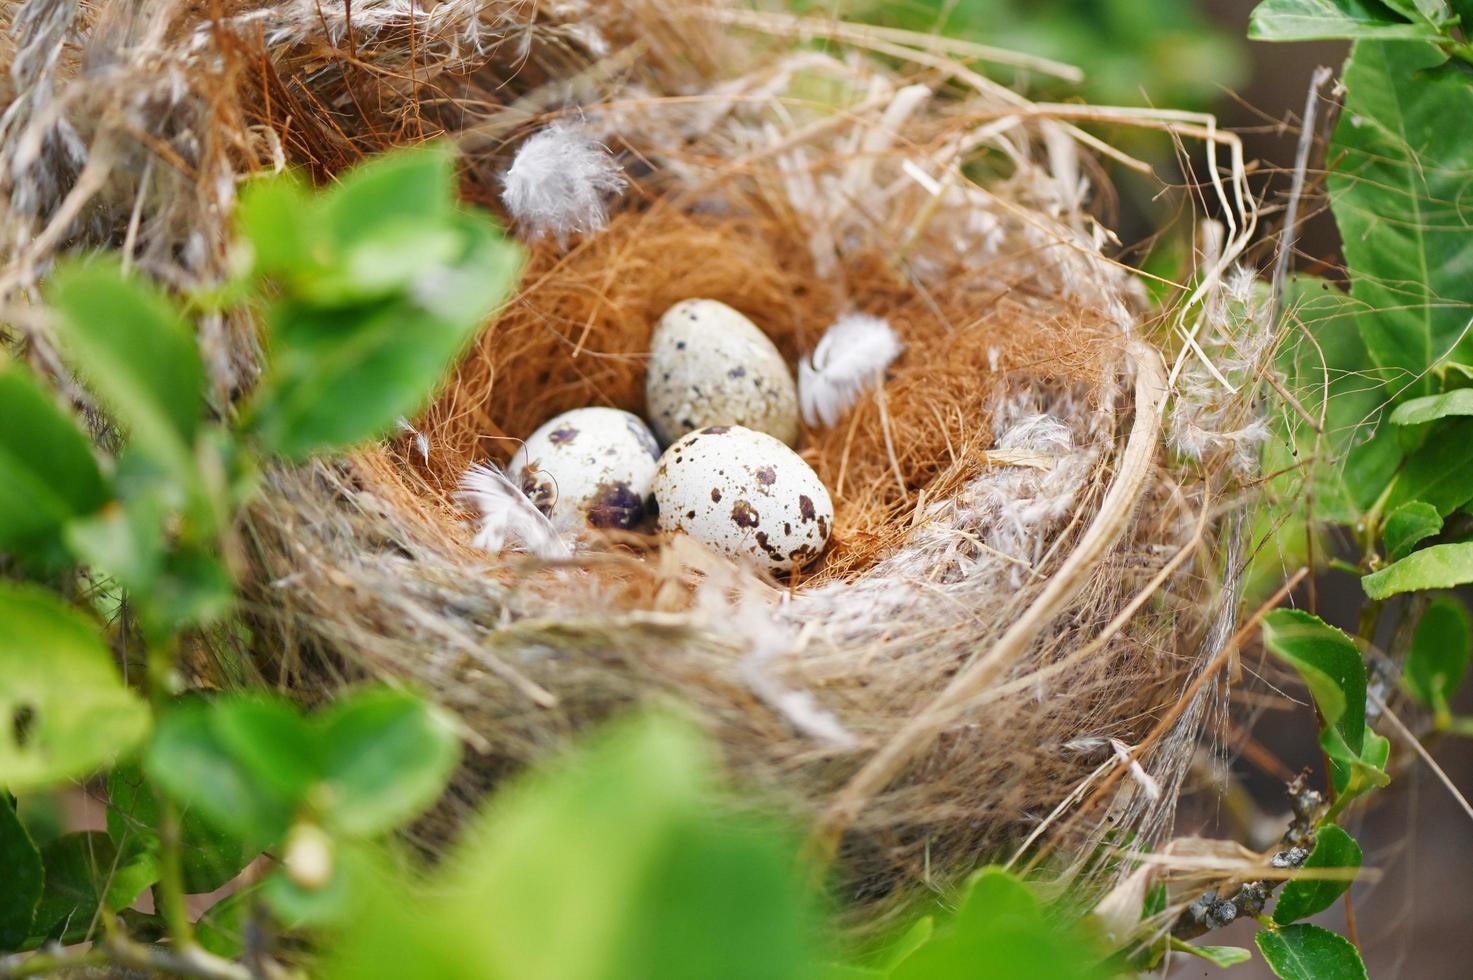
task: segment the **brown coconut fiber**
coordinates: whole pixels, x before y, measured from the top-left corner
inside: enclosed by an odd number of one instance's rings
[[[342,459],[274,469],[240,532],[249,561],[249,650],[197,649],[197,667],[213,684],[269,683],[311,701],[365,675],[424,687],[465,720],[473,753],[426,837],[434,840],[503,776],[557,752],[598,723],[643,705],[689,717],[718,740],[739,793],[801,819],[848,901],[897,909],[920,887],[944,891],[985,860],[1039,863],[1103,891],[1116,865],[1089,860],[1102,839],[1152,844],[1168,829],[1187,762],[1223,689],[1198,673],[1223,650],[1237,623],[1245,465],[1258,424],[1254,395],[1266,347],[1245,348],[1241,282],[1230,271],[1254,230],[1236,142],[1202,116],[1034,103],[996,79],[1072,69],[963,42],[742,7],[631,0],[379,2],[183,3],[38,3],[10,16],[15,111],[4,146],[7,310],[15,310],[55,253],[102,244],[123,248],[141,270],[176,286],[219,282],[231,267],[230,209],[238,180],[253,171],[300,165],[322,182],[371,153],[440,136],[460,144],[466,200],[499,209],[502,175],[525,139],[553,123],[580,126],[620,160],[628,186],[610,199],[607,227],[561,240],[509,215],[530,256],[516,295],[486,327],[410,432]],[[556,560],[473,547],[475,517],[456,487],[469,464],[504,460],[550,415],[594,404],[642,412],[644,363],[653,324],[669,305],[694,296],[723,300],[751,317],[795,365],[843,313],[885,317],[905,346],[883,380],[831,428],[804,427],[799,447],[836,499],[835,538],[818,565],[778,583],[683,540],[623,534]],[[1099,160],[1141,167],[1100,135],[1122,125],[1163,130],[1202,148],[1200,189],[1232,220],[1200,227],[1197,266],[1166,308],[1154,308],[1091,204],[1106,197]],[[229,413],[259,369],[253,324],[235,315],[201,323],[218,412]],[[37,359],[67,384],[33,319],[17,316]]]

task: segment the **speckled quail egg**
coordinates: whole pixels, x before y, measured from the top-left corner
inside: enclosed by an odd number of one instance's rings
[[[559,531],[571,532],[589,529],[631,529],[644,518],[660,451],[653,435],[643,421],[633,414],[612,408],[596,407],[573,410],[556,416],[536,430],[512,458],[506,474],[552,522]]]
[[[769,434],[792,446],[799,434],[797,393],[792,374],[773,342],[747,317],[724,303],[707,299],[689,299],[675,305],[662,316],[652,337],[646,387],[649,419],[662,441],[669,444],[696,429],[717,425],[739,425]]]
[[[729,557],[749,560],[777,574],[802,568],[818,557],[829,539],[834,513],[831,497],[813,469],[791,449],[772,436],[740,426],[717,426],[700,429],[679,439],[661,457],[653,484],[661,531],[685,533]]]

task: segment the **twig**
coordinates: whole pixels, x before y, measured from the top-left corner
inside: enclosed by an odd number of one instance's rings
[[[1277,875],[1241,883],[1230,895],[1221,896],[1217,887],[1206,891],[1183,910],[1171,930],[1171,936],[1181,940],[1189,940],[1226,925],[1245,915],[1253,916],[1261,913],[1269,898],[1284,878]],[[1313,848],[1315,829],[1326,808],[1326,801],[1320,793],[1307,786],[1306,773],[1301,773],[1287,787],[1293,817],[1282,838],[1282,847],[1270,860],[1270,867],[1278,873],[1301,867]]]
[[[1269,322],[1271,329],[1277,330],[1283,312],[1283,293],[1298,232],[1298,211],[1305,183],[1309,157],[1313,147],[1315,121],[1317,115],[1319,91],[1332,75],[1331,68],[1320,66],[1314,71],[1306,98],[1296,156],[1295,167],[1272,278],[1272,297]]]
[[[1291,187],[1272,278],[1272,296],[1268,322],[1271,330],[1278,332],[1283,314],[1283,293],[1298,234],[1299,210],[1306,180],[1309,159],[1314,143],[1314,134],[1318,105],[1319,91],[1332,75],[1330,68],[1321,66],[1314,72],[1306,98]],[[1264,375],[1279,396],[1316,432],[1322,431],[1321,427],[1304,407],[1279,381],[1270,370]]]
[[[67,971],[113,966],[168,975],[216,980],[251,980],[251,973],[244,966],[214,955],[198,947],[179,951],[141,944],[117,935],[103,943],[86,949],[52,946],[34,953],[23,953],[0,957],[0,980],[18,980],[55,974]]]
[[[1368,694],[1376,703],[1386,718],[1446,788],[1468,816],[1473,820],[1473,806],[1447,775],[1444,769],[1433,759],[1428,751],[1378,694],[1373,691]]]

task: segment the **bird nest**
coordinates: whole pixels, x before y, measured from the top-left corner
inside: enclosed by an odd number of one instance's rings
[[[321,182],[375,151],[445,135],[463,150],[462,197],[498,209],[511,158],[530,136],[557,124],[607,148],[624,168],[576,213],[528,202],[510,225],[531,247],[517,294],[479,336],[435,401],[394,440],[342,458],[273,470],[242,531],[254,570],[247,606],[256,676],[310,698],[369,673],[423,686],[463,718],[475,751],[440,814],[451,819],[496,781],[611,716],[645,704],[687,716],[713,734],[742,793],[786,809],[813,827],[817,853],[835,858],[846,900],[896,903],[918,883],[942,888],[986,859],[1052,851],[1058,866],[1106,879],[1113,871],[1088,859],[1107,832],[1149,843],[1167,828],[1189,756],[1219,689],[1191,682],[1233,632],[1241,525],[1218,520],[1253,455],[1254,405],[1229,378],[1250,377],[1261,359],[1238,342],[1253,305],[1229,270],[1253,231],[1235,142],[1195,115],[1031,102],[998,79],[1072,70],[971,43],[739,7],[630,0],[531,4],[491,0],[89,5],[31,1],[13,16],[10,132],[32,134],[6,146],[12,298],[59,248],[109,241],[166,283],[212,282],[227,275],[235,178],[254,169],[302,166]],[[805,426],[798,447],[835,499],[834,539],[818,564],[778,582],[682,539],[611,535],[558,558],[480,548],[458,481],[471,463],[502,460],[548,416],[593,404],[643,411],[644,354],[660,313],[692,296],[721,300],[750,316],[793,364],[846,312],[887,319],[904,346],[881,383],[831,426]],[[1220,202],[1228,233],[1199,235],[1198,265],[1167,309],[1152,304],[1100,218],[1105,161],[1142,166],[1095,134],[1122,125],[1162,130],[1207,148],[1203,192]],[[200,328],[221,413],[253,384],[259,352],[248,320],[209,315]]]

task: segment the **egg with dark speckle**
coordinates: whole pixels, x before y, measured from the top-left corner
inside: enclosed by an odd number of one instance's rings
[[[692,432],[675,442],[661,457],[652,485],[662,532],[687,534],[730,558],[747,560],[774,573],[787,573],[810,564],[820,556],[831,534],[835,508],[829,493],[813,469],[784,443],[765,433],[738,426],[712,426]]]
[[[645,518],[660,451],[654,436],[642,420],[630,413],[611,408],[595,407],[574,410],[558,415],[537,429],[512,458],[506,473],[559,531],[574,532],[592,529],[632,529]]]
[[[690,299],[676,304],[662,316],[653,334],[646,383],[648,414],[655,431],[664,443],[672,443],[694,429],[717,425],[738,425],[766,433],[794,446],[799,434],[797,393],[792,374],[773,342],[746,316],[724,303],[707,299]]]

